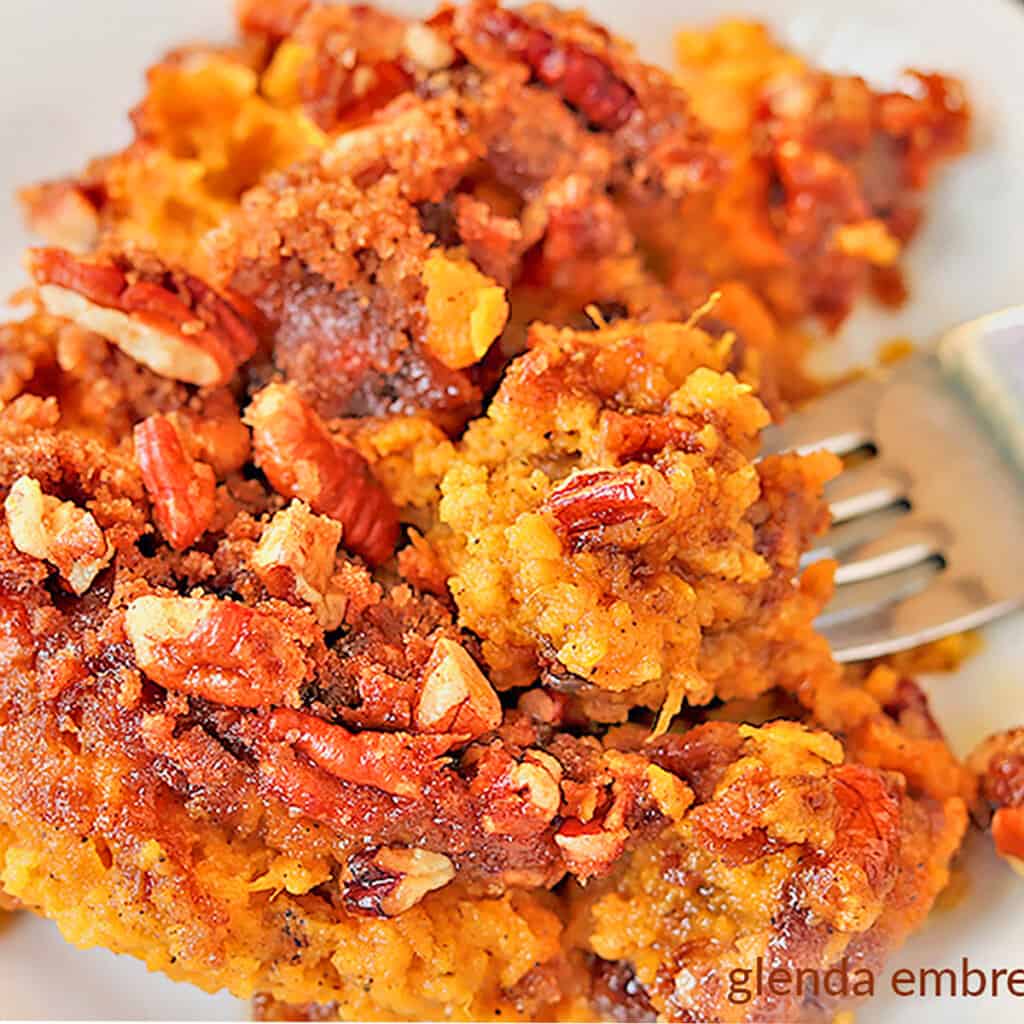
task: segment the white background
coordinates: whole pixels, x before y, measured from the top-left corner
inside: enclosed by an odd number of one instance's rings
[[[978,112],[975,151],[944,177],[934,197],[934,215],[917,243],[912,261],[914,300],[897,318],[859,311],[827,359],[866,360],[886,338],[904,334],[924,342],[958,321],[1024,300],[1024,8],[1004,0],[731,0],[726,6],[710,1],[591,0],[587,7],[618,31],[636,39],[647,56],[664,61],[670,58],[672,31],[681,24],[737,12],[762,17],[820,62],[839,70],[857,70],[885,83],[907,65],[949,70],[965,77]],[[0,246],[0,296],[23,284],[19,252],[28,241],[9,195],[17,185],[75,170],[90,156],[123,145],[130,138],[126,112],[141,97],[143,69],[166,47],[190,39],[226,38],[230,33],[230,0],[0,0]],[[101,951],[80,952],[62,943],[52,925],[22,914],[0,931],[0,1018],[244,1018],[248,1007],[226,996],[212,997],[147,973],[139,963]],[[991,854],[986,837],[969,843],[969,888],[955,909],[938,912],[882,977],[898,966],[957,966],[964,955],[981,968],[1024,966],[1024,884]],[[985,649],[957,675],[927,680],[939,717],[957,748],[964,752],[987,732],[1024,721],[1024,616],[989,629]],[[975,1020],[1001,1024],[1024,1021],[1024,1000],[907,1000],[891,997],[857,1008],[857,1024],[955,1024]],[[1024,570],[1024,557],[1016,546],[1005,554]]]

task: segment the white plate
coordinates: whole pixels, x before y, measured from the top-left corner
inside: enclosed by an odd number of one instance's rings
[[[807,53],[836,70],[856,70],[884,83],[907,65],[948,70],[966,79],[979,116],[974,152],[943,176],[933,198],[932,215],[912,254],[914,301],[896,317],[862,309],[849,323],[839,352],[847,359],[868,359],[881,341],[899,334],[926,340],[957,321],[1024,300],[1024,20],[1024,6],[1000,0],[733,0],[724,8],[714,1],[590,0],[589,10],[638,42],[651,59],[669,60],[672,32],[680,24],[733,13],[761,16]],[[6,259],[0,267],[0,295],[24,282],[17,263],[27,239],[8,196],[17,185],[78,168],[88,156],[122,145],[129,137],[125,113],[141,94],[141,72],[165,47],[190,38],[224,38],[231,32],[228,0],[1,0],[0,9],[2,123],[0,129],[0,231]],[[242,1019],[247,1007],[227,996],[212,997],[147,973],[139,963],[101,951],[78,952],[63,944],[51,924],[24,917],[0,932],[0,1018]],[[963,956],[985,970],[1024,966],[1024,885],[991,854],[987,839],[978,837],[970,844],[968,896],[953,910],[939,913],[880,978],[884,984],[896,966],[958,966]],[[954,676],[926,680],[940,719],[961,753],[990,730],[1024,721],[1024,616],[989,629],[985,650]],[[954,1024],[975,1020],[1007,1024],[1024,1020],[1024,999],[902,999],[890,995],[858,1009],[857,1024]],[[1022,563],[1020,551],[1006,553]]]

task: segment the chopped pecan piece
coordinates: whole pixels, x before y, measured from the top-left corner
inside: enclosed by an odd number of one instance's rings
[[[441,252],[434,252],[427,259],[423,267],[428,325],[426,337],[427,348],[449,369],[463,369],[480,361],[503,329],[508,318],[509,309],[504,290],[467,260],[454,258]]]
[[[415,724],[420,731],[455,734],[473,739],[498,727],[502,719],[502,710],[498,695],[470,656],[460,644],[443,637],[438,640],[425,670],[424,681],[415,710]]]
[[[516,276],[520,268],[522,256],[532,237],[525,232],[522,224],[518,218],[500,214],[488,203],[468,193],[459,193],[454,200],[455,227],[468,255],[480,269],[503,285],[508,285]]]
[[[968,763],[970,769],[979,777],[981,797],[995,809],[991,824],[991,830],[997,851],[1016,870],[1024,875],[1024,727],[989,736],[971,753]]]
[[[438,759],[452,746],[448,737],[416,736],[400,733],[368,732],[355,733],[311,715],[286,709],[275,709],[269,720],[270,739],[287,741],[321,768],[345,782],[379,789],[394,796],[412,798],[422,795],[424,783],[439,772]]]
[[[429,72],[435,72],[450,66],[455,60],[455,52],[452,46],[436,31],[428,25],[421,22],[412,22],[405,29],[402,46],[405,56],[417,67]]]
[[[168,417],[154,414],[134,427],[135,453],[144,484],[152,502],[156,522],[167,541],[177,550],[184,550],[196,542],[210,526],[216,509],[216,481],[211,467],[193,459],[186,453],[181,437]]]
[[[606,873],[623,851],[629,833],[626,828],[606,829],[598,821],[585,823],[571,818],[561,826],[555,836],[555,840],[561,852],[570,873],[583,880]]]
[[[251,452],[250,432],[242,421],[235,402],[226,391],[216,391],[198,410],[185,406],[167,414],[188,454],[211,467],[217,479],[224,479],[244,466],[249,460]]]
[[[310,675],[302,647],[277,618],[232,601],[203,598],[143,596],[129,603],[124,626],[139,668],[153,681],[170,690],[231,706],[254,707],[278,704],[298,705],[300,688]]]
[[[442,854],[422,849],[395,847],[382,847],[364,850],[352,855],[348,860],[346,876],[343,886],[343,900],[348,909],[368,916],[383,917],[394,917],[416,905],[431,891],[442,888],[454,878],[455,870],[451,860]]]
[[[84,594],[98,573],[112,560],[114,551],[92,514],[74,504],[43,493],[39,483],[31,477],[23,475],[14,482],[4,502],[7,521],[15,547],[23,553],[55,565],[62,577],[76,594]]]
[[[61,180],[41,183],[21,190],[18,196],[29,227],[49,242],[77,252],[84,252],[93,248],[99,239],[100,221],[97,206],[83,187],[74,181]]]
[[[651,466],[642,464],[618,469],[592,469],[576,471],[554,488],[542,507],[547,511],[575,545],[590,531],[600,531],[599,539],[623,547],[637,547],[649,541],[653,529],[663,522],[671,515],[674,499],[673,491],[664,476]]]
[[[297,75],[297,91],[306,113],[326,133],[366,120],[412,86],[413,79],[403,54],[404,21],[371,5],[314,4],[297,27],[287,45],[303,47],[309,55]]]
[[[254,459],[278,494],[305,500],[314,511],[330,516],[343,526],[343,545],[375,566],[386,560],[394,550],[399,530],[397,512],[389,496],[372,474],[365,460],[356,450],[332,437],[320,418],[291,385],[271,384],[257,394],[246,411],[245,421],[252,427]]]
[[[39,288],[40,299],[49,313],[70,320],[109,339],[125,353],[158,375],[200,386],[213,386],[226,383],[257,348],[257,337],[239,310],[196,277],[149,260],[143,269],[134,268],[126,262],[103,262],[81,258],[62,248],[30,249],[27,264]]]
[[[253,568],[272,596],[295,602],[303,602],[311,607],[325,630],[335,630],[342,622],[347,601],[340,590],[330,588],[336,553],[342,531],[341,525],[330,517],[314,515],[306,504],[294,500],[287,508],[277,513],[266,527],[252,557]]]
[[[292,33],[312,4],[312,0],[237,0],[235,8],[237,22],[244,33],[267,35],[272,42],[276,43]]]
[[[479,773],[471,785],[471,791],[480,798],[483,806],[482,824],[486,832],[511,835],[528,835],[543,831],[557,815],[561,804],[561,765],[550,755],[540,750],[527,750],[520,762],[501,752],[492,752],[492,756],[484,755]]]
[[[563,724],[568,712],[569,702],[565,695],[557,692],[551,692],[540,687],[534,687],[524,692],[520,697],[517,704],[518,709],[527,715],[536,722],[558,728]]]

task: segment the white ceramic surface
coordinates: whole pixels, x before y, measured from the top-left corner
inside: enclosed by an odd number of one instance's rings
[[[668,60],[673,27],[728,14],[749,14],[769,20],[784,36],[828,66],[891,81],[904,66],[934,67],[958,73],[968,82],[979,119],[975,150],[943,177],[932,199],[933,214],[915,247],[912,260],[914,301],[896,317],[864,309],[853,318],[827,360],[864,361],[884,339],[903,334],[924,341],[958,321],[1024,299],[1024,6],[1011,0],[836,0],[663,0],[589,0],[588,7],[622,33],[632,36],[651,59]],[[142,70],[165,47],[189,38],[224,38],[230,31],[229,0],[0,0],[0,247],[0,294],[6,295],[22,282],[18,253],[27,242],[9,195],[17,185],[77,168],[90,155],[116,147],[129,138],[125,113],[140,95]],[[244,1019],[247,1007],[226,996],[212,997],[147,973],[141,964],[101,951],[79,952],[62,943],[53,925],[23,916],[0,931],[0,1018],[161,1019]],[[969,892],[954,909],[936,914],[882,978],[899,966],[958,966],[962,957],[985,969],[1024,966],[1024,884],[992,856],[986,840],[978,837],[969,845]],[[1024,722],[1024,615],[989,629],[985,649],[956,675],[926,680],[941,722],[962,752],[994,728]],[[891,995],[857,1009],[857,1024],[957,1024],[968,1021],[1014,1024],[1024,1019],[1024,999],[901,999]],[[1024,569],[1024,558],[1017,548],[1005,554]]]

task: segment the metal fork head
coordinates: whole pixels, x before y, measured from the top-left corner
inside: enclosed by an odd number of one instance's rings
[[[827,448],[843,456],[861,452],[863,460],[845,470],[826,490],[835,524],[807,560],[830,556],[837,560],[836,595],[817,623],[840,662],[884,655],[979,625],[1024,604],[1024,483],[998,448],[967,399],[951,385],[935,354],[921,354],[864,378],[817,401],[782,425],[765,431],[765,452]],[[957,328],[958,344],[971,344],[973,333],[993,329],[993,317]],[[1024,353],[1024,306],[1016,318]],[[1005,329],[1007,313],[997,325]]]

